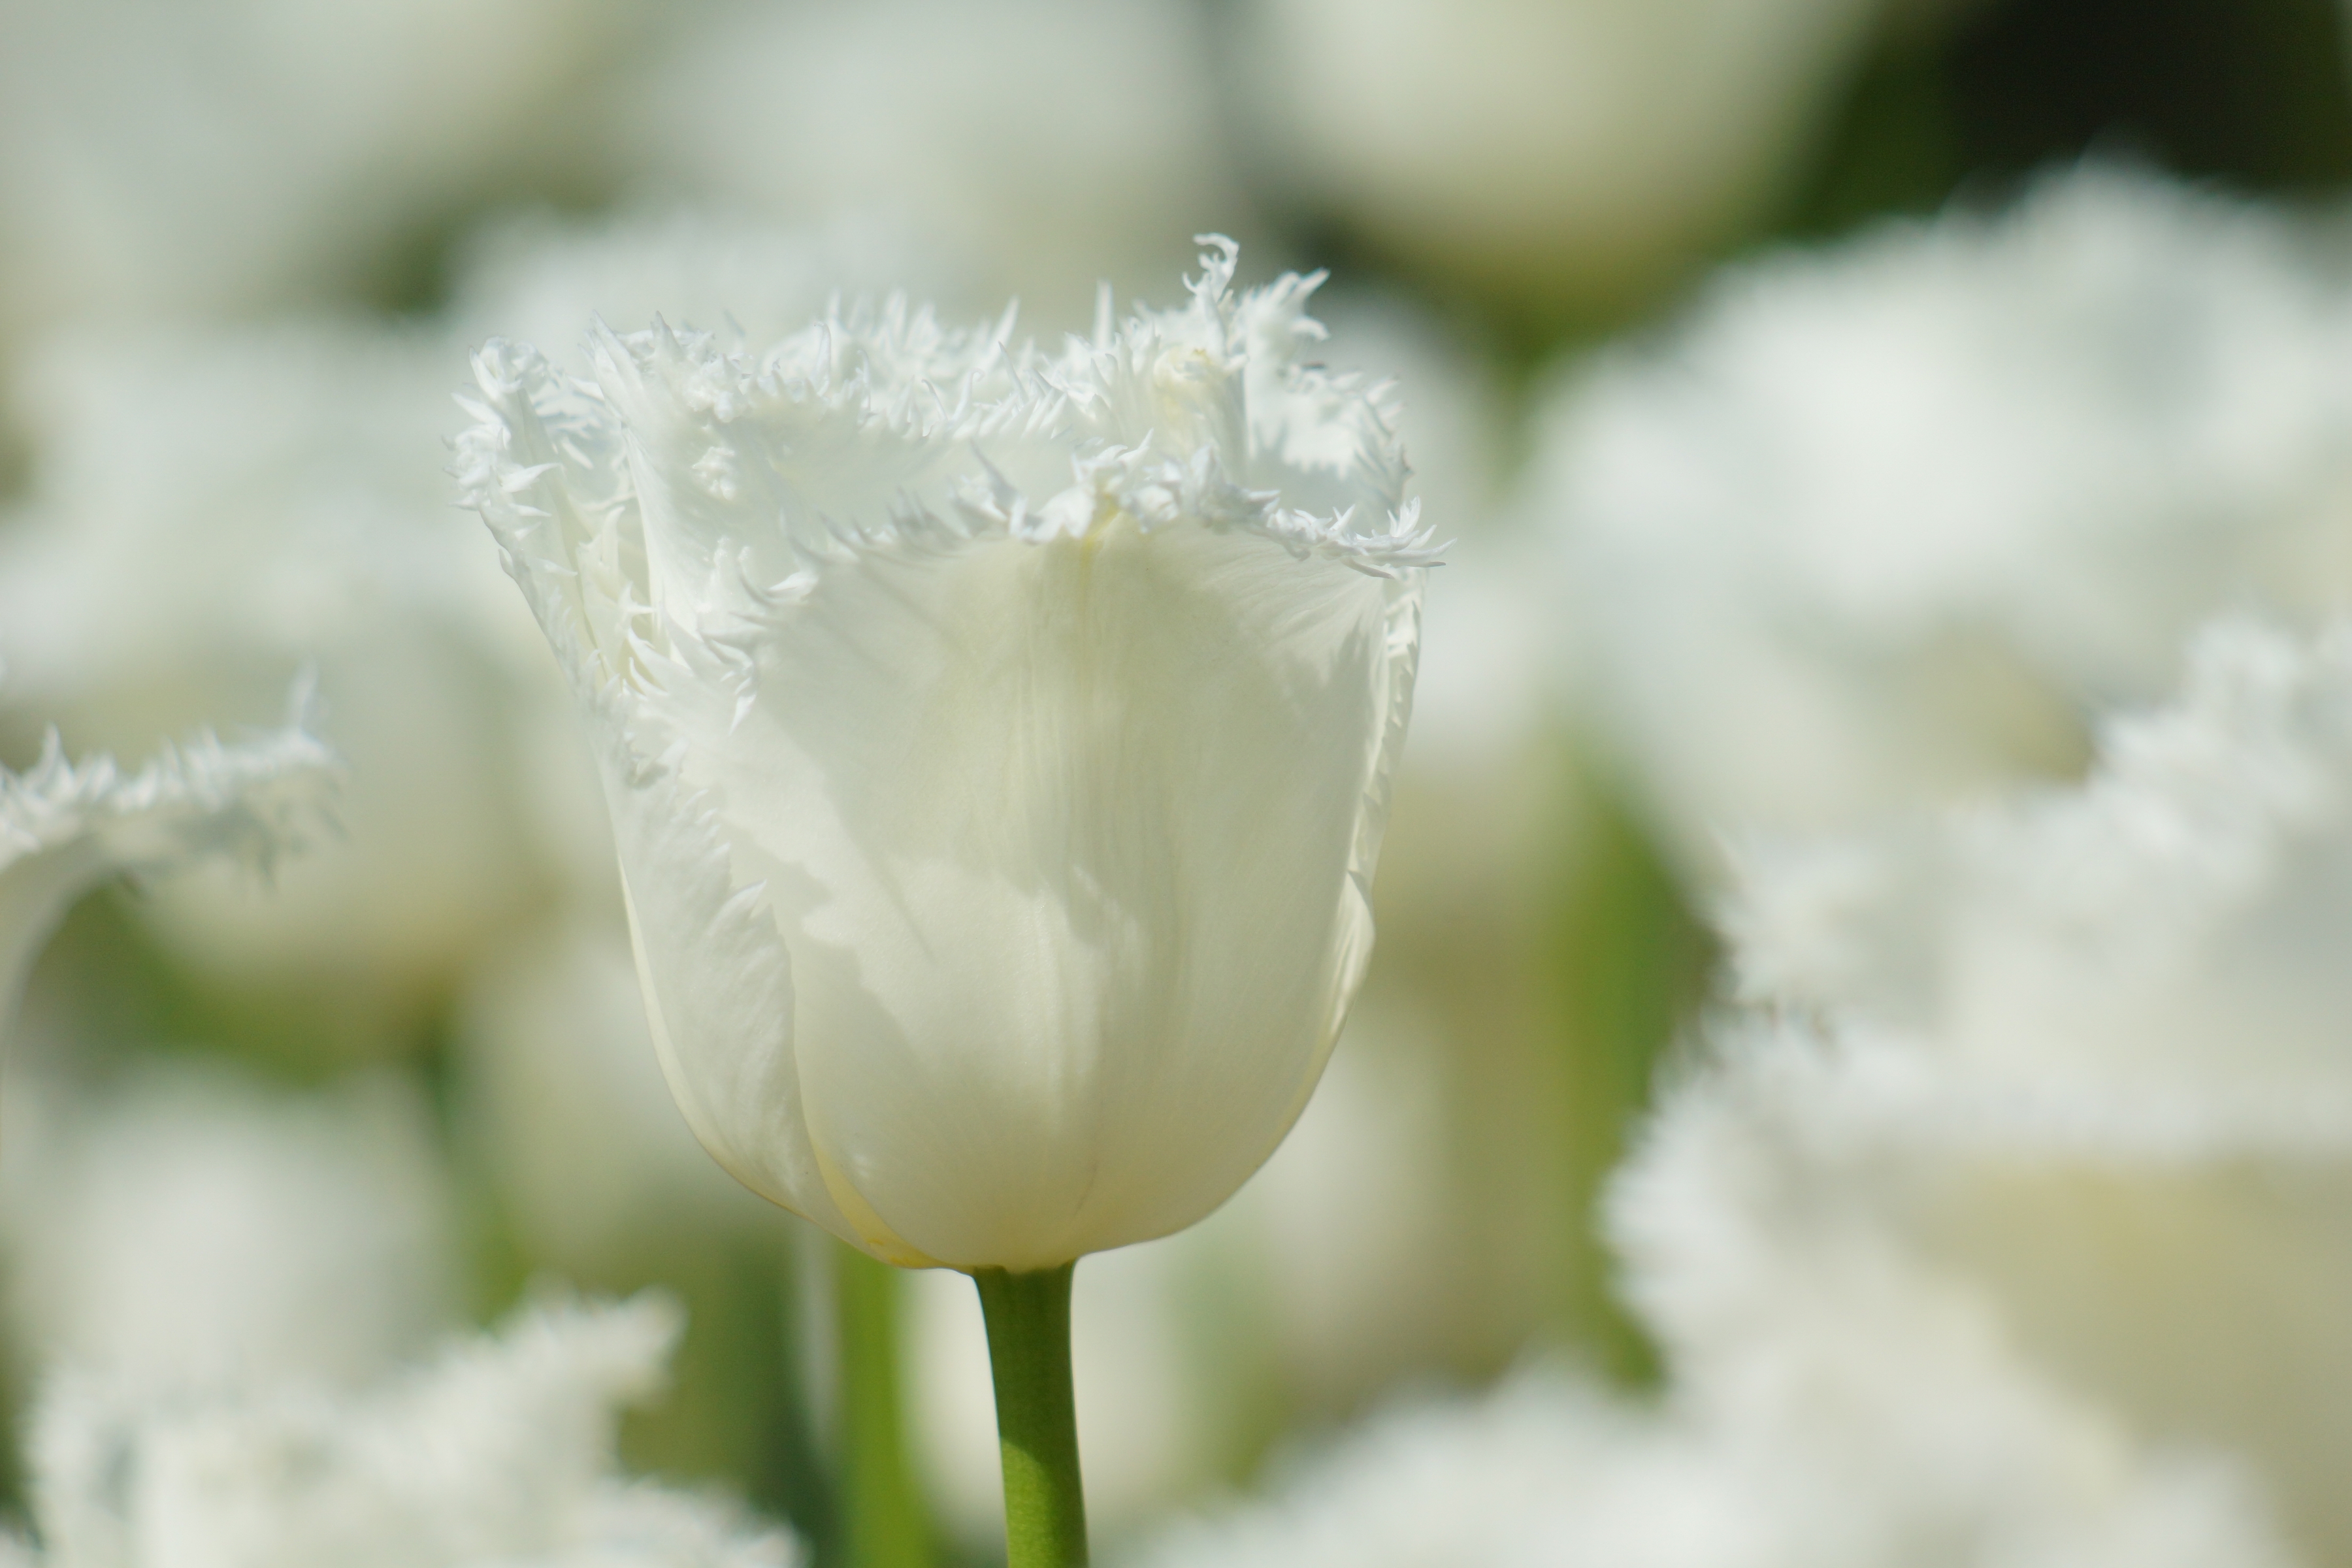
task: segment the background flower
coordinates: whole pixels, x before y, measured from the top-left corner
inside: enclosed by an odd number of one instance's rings
[[[744,1525],[708,1500],[628,1480],[614,1473],[612,1451],[617,1408],[652,1394],[678,1322],[662,1301],[647,1299],[612,1307],[550,1307],[516,1319],[493,1339],[453,1342],[435,1360],[373,1391],[338,1398],[296,1382],[240,1394],[158,1402],[142,1387],[85,1375],[59,1380],[42,1403],[32,1439],[44,1563],[68,1568],[179,1568],[202,1563],[253,1568],[316,1563],[579,1568],[641,1563],[667,1568],[787,1568],[801,1557],[790,1537]]]
[[[2236,606],[2309,615],[2340,605],[2352,587],[2352,380],[2343,370],[2352,291],[2315,231],[2277,213],[2095,165],[2046,179],[2012,212],[1894,226],[1824,256],[1789,254],[1725,276],[1663,342],[1600,358],[1552,400],[1521,504],[1554,532],[1590,702],[1690,864],[1712,868],[1717,834],[1827,826],[2079,768],[2095,710],[2166,689],[2184,637],[2210,613]]]
[[[136,773],[123,775],[108,756],[69,761],[55,730],[47,734],[38,763],[23,774],[0,770],[0,1012],[13,1009],[27,963],[70,901],[109,876],[171,870],[210,855],[232,858],[248,879],[277,866],[282,851],[318,829],[321,807],[339,772],[333,753],[305,728],[299,693],[296,718],[285,729],[246,744],[226,747],[207,732],[181,747],[171,747]],[[0,1016],[0,1038],[9,1031],[5,1016]]]
[[[1408,261],[1551,314],[1601,313],[1654,294],[1693,259],[1759,223],[1787,191],[1822,135],[1839,84],[1854,68],[1879,8],[1868,0],[1707,0],[1675,5],[1578,0],[1558,5],[1487,0],[1467,6],[1391,0],[1374,9],[1316,0],[1255,0],[1241,8],[1243,41],[1234,53],[1255,135],[1249,144],[1287,195],[1339,218]]]
[[[432,265],[415,245],[418,229],[450,222],[486,194],[524,188],[549,174],[568,96],[624,37],[628,7],[590,0],[501,0],[491,5],[366,2],[322,13],[257,0],[194,11],[135,0],[107,0],[65,11],[19,5],[0,16],[0,140],[8,149],[0,197],[0,345],[65,320],[236,318],[373,289],[395,295],[415,286],[408,271]]]
[[[625,190],[662,204],[688,198],[803,225],[873,215],[962,258],[963,299],[939,302],[976,307],[1018,296],[1027,325],[1050,334],[1090,322],[1097,280],[1109,280],[1123,298],[1155,289],[1192,255],[1192,236],[1208,228],[1252,238],[1256,225],[1226,144],[1235,135],[1211,94],[1213,47],[1207,17],[1180,0],[1008,0],[982,13],[947,0],[883,0],[863,5],[717,4],[702,6],[620,86],[614,112],[601,121],[604,147]],[[800,324],[782,321],[752,333],[761,340]]]
[[[1883,1345],[1890,1362],[1936,1340],[1963,1345],[2013,1397],[2078,1406],[2075,1463],[2108,1466],[2133,1447],[2223,1468],[2276,1514],[2303,1559],[2328,1561],[2351,1529],[2323,1455],[2335,1451],[2347,1341],[2328,1303],[2352,1267],[2339,1225],[2348,1129],[2340,948],[2352,716],[2352,646],[2340,626],[2311,642],[2231,624],[2200,639],[2179,703],[2112,725],[2085,785],[1791,859],[1801,868],[1833,852],[1864,873],[1830,881],[1805,868],[1762,872],[1736,925],[1751,989],[1765,1002],[1822,1011],[1826,1033],[1759,1027],[1727,1032],[1719,1059],[1671,1098],[1651,1145],[1625,1173],[1617,1208],[1635,1292],[1701,1406],[1771,1400],[1783,1435],[1829,1364],[1858,1391],[1903,1388],[1906,1373],[1855,1359],[1870,1342],[1858,1331],[1891,1301],[1907,1302],[1916,1327]],[[1946,1433],[1938,1447],[1988,1464],[2001,1446]]]

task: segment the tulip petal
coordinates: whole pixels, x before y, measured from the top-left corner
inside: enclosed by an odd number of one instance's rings
[[[793,976],[761,888],[742,881],[717,823],[722,804],[678,776],[676,741],[645,689],[656,683],[668,656],[638,635],[646,616],[632,598],[627,541],[604,526],[620,509],[603,468],[578,460],[595,442],[594,406],[529,351],[494,342],[478,361],[478,422],[459,445],[460,468],[588,717],[609,805],[649,1024],[667,1080],[697,1139],[721,1166],[753,1191],[857,1244],[887,1252],[895,1238],[855,1229],[827,1189],[803,1124],[793,1035]]]
[[[765,880],[791,957],[809,1133],[844,1184],[916,1250],[959,1266],[1039,1267],[1181,1228],[1211,1211],[1269,1154],[1306,1101],[1370,952],[1367,884],[1418,632],[1418,585],[1301,559],[1257,534],[1126,523],[1076,540],[978,539],[951,548],[883,547],[827,566],[805,598],[779,607],[744,643],[756,650],[756,699],[742,711],[719,698],[718,663],[665,693],[662,708],[683,739],[681,772],[727,799],[738,867]]]
[[[607,721],[604,765],[645,1005],[660,1063],[681,1111],[705,1149],[730,1173],[760,1194],[845,1237],[854,1232],[827,1191],[803,1124],[794,1047],[793,973],[761,886],[739,883],[709,803],[694,795],[666,760],[647,759],[625,723]],[[866,1245],[887,1247],[891,1237],[859,1233]]]
[[[311,733],[309,688],[298,685],[288,726],[242,743],[226,746],[209,733],[170,748],[135,774],[123,774],[107,756],[72,763],[53,731],[37,765],[20,774],[0,769],[0,1038],[26,968],[71,900],[110,875],[161,872],[211,856],[236,859],[265,875],[282,850],[299,847],[326,815],[325,804],[341,767],[333,752]]]
[[[1233,295],[1234,247],[1215,240],[1187,305],[1047,353],[1006,342],[1010,321],[954,332],[897,303],[836,310],[757,356],[693,331],[596,334],[586,382],[495,342],[477,361],[477,425],[458,438],[459,470],[602,733],[645,985],[669,1079],[704,1144],[744,1182],[894,1263],[1031,1269],[1173,1231],[1213,1210],[1272,1152],[1310,1094],[1370,953],[1369,884],[1410,697],[1429,533],[1401,492],[1404,468],[1384,406],[1359,383],[1298,362],[1313,279]]]

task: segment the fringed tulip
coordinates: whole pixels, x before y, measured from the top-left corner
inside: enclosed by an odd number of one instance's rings
[[[1304,312],[1315,279],[1233,291],[1234,247],[1221,242],[1184,307],[1110,321],[1056,353],[1008,342],[1010,322],[955,332],[899,304],[840,310],[767,350],[688,330],[594,335],[588,378],[565,377],[530,349],[495,341],[477,358],[476,424],[458,439],[460,474],[572,679],[597,735],[649,1010],[669,1084],[707,1149],[749,1186],[891,1263],[1031,1272],[1185,1227],[1221,1204],[1274,1150],[1311,1092],[1370,954],[1369,888],[1412,682],[1423,568],[1433,557],[1378,391],[1303,363],[1321,330]]]

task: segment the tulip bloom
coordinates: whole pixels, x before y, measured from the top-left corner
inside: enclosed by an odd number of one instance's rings
[[[76,898],[112,875],[153,875],[212,858],[230,859],[265,875],[282,853],[301,847],[312,828],[328,820],[326,807],[341,766],[332,751],[311,732],[308,683],[298,686],[289,724],[243,743],[225,745],[208,731],[163,752],[135,773],[126,773],[107,755],[71,761],[56,731],[47,734],[38,763],[20,774],[0,767],[0,1040],[5,1040],[20,984],[42,942]]]
[[[1189,1226],[1222,1203],[1274,1150],[1310,1093],[1368,960],[1369,889],[1412,680],[1428,535],[1401,492],[1405,468],[1377,393],[1304,363],[1312,278],[1234,294],[1233,247],[1220,240],[1185,307],[1098,326],[1056,353],[1008,342],[1006,323],[957,333],[898,305],[835,312],[762,353],[698,331],[595,332],[587,379],[562,376],[530,349],[494,341],[480,354],[458,469],[576,687],[602,755],[649,1015],[669,1083],[703,1144],[746,1184],[890,1263],[1031,1274]]]

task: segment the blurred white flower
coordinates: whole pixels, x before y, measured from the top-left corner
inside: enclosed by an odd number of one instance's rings
[[[1353,384],[1299,365],[1308,281],[1233,295],[1231,246],[1208,258],[1191,305],[1069,341],[1058,357],[893,306],[829,316],[762,353],[668,329],[601,341],[593,382],[561,378],[534,353],[496,342],[477,360],[480,422],[459,439],[461,472],[574,681],[602,751],[654,1030],[672,1087],[704,1144],[748,1185],[892,1262],[1031,1269],[1182,1228],[1215,1206],[1271,1152],[1309,1094],[1370,952],[1369,882],[1409,697],[1427,535],[1401,497],[1402,462],[1380,411]]]
[[[1299,202],[1339,216],[1415,265],[1510,290],[1544,307],[1613,305],[1643,293],[1772,212],[1818,140],[1868,37],[1878,0],[1253,0],[1238,7],[1238,93],[1256,133],[1245,143]]]
[[[1858,1567],[1892,1562],[2280,1565],[2291,1563],[2263,1487],[2245,1467],[2161,1423],[2140,1429],[2083,1387],[2053,1377],[2018,1340],[1998,1285],[1937,1254],[1891,1215],[1928,1211],[1972,1181],[1990,1197],[2013,1179],[2021,1202],[2068,1199],[2064,1154],[2001,1125],[2000,1104],[1970,1100],[1926,1076],[1854,1069],[1800,1027],[1761,1026],[1716,1034],[1724,1062],[1670,1098],[1612,1193],[1613,1226],[1633,1300],[1665,1347],[1681,1418],[1739,1466],[1779,1519],[1780,1561]],[[2078,1279],[2092,1279],[2174,1220],[2202,1229],[2194,1201],[2168,1215],[2158,1163],[2143,1211],[2115,1210],[2116,1249],[2087,1245]],[[2154,1278],[2121,1268],[2103,1288],[2101,1331],[2126,1336]],[[2073,1174],[2102,1164],[2095,1152]]]
[[[20,1074],[9,1087],[0,1216],[8,1253],[8,1297],[20,1338],[44,1361],[62,1359],[141,1390],[249,1387],[289,1378],[352,1382],[376,1375],[452,1322],[457,1300],[453,1203],[422,1104],[393,1080],[356,1082],[331,1093],[267,1092],[226,1069],[187,1063],[147,1069],[126,1084],[80,1089]]]
[[[1659,346],[1609,354],[1579,374],[1553,404],[1521,504],[1559,538],[1559,584],[1594,703],[1687,862],[1713,872],[1720,831],[1820,826],[2080,766],[2092,710],[2168,689],[2182,638],[2211,613],[2243,605],[2308,616],[2352,596],[2352,281],[2289,216],[2095,166],[2045,180],[2011,214],[1895,226],[1828,254],[1794,254],[1725,274],[1693,317]]]
[[[1158,284],[1190,256],[1192,236],[1210,226],[1250,237],[1249,212],[1229,165],[1203,21],[1184,0],[1001,0],[981,8],[949,0],[863,0],[858,5],[717,5],[673,33],[667,52],[635,75],[603,118],[616,169],[637,199],[693,198],[804,224],[875,214],[961,258],[979,294],[943,307],[1018,296],[1028,321],[1042,331],[1084,330],[1100,277],[1127,295]]]
[[[1506,1568],[1546,1563],[1727,1563],[1741,1560],[1703,1552],[1537,1556],[1548,1527],[1583,1515],[1594,1543],[1611,1534],[1601,1518],[1645,1517],[1655,1545],[1706,1528],[1717,1500],[1695,1487],[1662,1488],[1659,1422],[1616,1404],[1586,1381],[1547,1369],[1520,1373],[1482,1399],[1405,1404],[1381,1413],[1322,1453],[1276,1464],[1274,1496],[1249,1508],[1230,1504],[1164,1530],[1158,1538],[1116,1560],[1136,1568]]]
[[[287,0],[231,0],[194,9],[157,0],[89,0],[67,6],[18,3],[0,13],[0,343],[68,320],[226,318],[401,282],[395,268],[422,262],[424,237],[561,146],[564,97],[614,40],[623,8],[602,0],[370,0],[320,8]]]
[[[1618,1226],[1636,1296],[1700,1401],[1776,1410],[1853,1401],[1875,1382],[1903,1395],[1854,1449],[2005,1487],[2019,1447],[1944,1427],[1960,1400],[1916,1381],[1936,1342],[1965,1347],[1984,1370],[1963,1382],[2074,1410],[2071,1454],[2033,1462],[2044,1477],[2107,1472],[2136,1450],[2225,1473],[2272,1509],[2302,1556],[2332,1562],[2352,1547],[2352,1513],[2337,1478],[2352,1429],[2352,1330],[2336,1306],[2352,1289],[2352,1060],[2344,1032],[2352,987],[2352,628],[2308,641],[2232,624],[2199,639],[2185,695],[2174,708],[2113,725],[2086,786],[1759,860],[1732,922],[1747,986],[1759,999],[1823,1016],[1826,1035],[1794,1026],[1727,1032],[1718,1060],[1677,1092],[1618,1194]],[[1873,1335],[1891,1300],[1906,1302],[1912,1329]]]
[[[1843,837],[1758,845],[1742,857],[1748,874],[1727,915],[1745,989],[1760,999],[1829,1010],[1878,1029],[1930,1035],[1954,1069],[2035,1093],[2129,1092],[2144,1110],[2174,1095],[2198,1110],[2284,1109],[2309,1129],[2352,1124],[2352,1058],[2341,1029],[2352,980],[2339,955],[2352,946],[2352,628],[2339,623],[2309,642],[2248,622],[2211,626],[2190,644],[2186,688],[2173,705],[2114,720],[2101,735],[2099,767],[2079,789]]]
[[[1407,1369],[1487,1367],[1559,1320],[1561,1289],[1588,1247],[1559,1116],[1579,1098],[1562,1080],[1553,995],[1558,898],[1583,820],[1561,713],[1558,590],[1547,567],[1548,541],[1505,508],[1513,421],[1501,371],[1475,339],[1394,296],[1348,294],[1318,304],[1332,333],[1322,353],[1329,363],[1394,377],[1398,427],[1413,463],[1408,492],[1454,536],[1426,587],[1412,736],[1399,763],[1376,900],[1383,960],[1339,1047],[1340,1102],[1309,1113],[1266,1173],[1205,1228],[1229,1240],[1233,1279],[1264,1280],[1264,1289],[1226,1289],[1275,1318],[1235,1333],[1205,1379],[1275,1380],[1308,1412],[1346,1414]],[[1240,1371],[1233,1346],[1279,1347],[1265,1370]],[[1244,1241],[1240,1226],[1269,1227]],[[1287,1152],[1304,1137],[1318,1150]]]
[[[651,1240],[744,1226],[773,1215],[705,1155],[663,1082],[638,984],[629,938],[619,920],[552,922],[476,972],[457,1008],[455,1046],[467,1132],[531,1255],[578,1277],[608,1278]]]
[[[1194,1350],[1213,1361],[1235,1357],[1234,1344],[1263,1337],[1265,1375],[1279,1378],[1287,1399],[1313,1410],[1348,1409],[1403,1369],[1440,1360],[1469,1344],[1484,1350],[1492,1315],[1517,1303],[1465,1300],[1457,1281],[1486,1278],[1471,1258],[1460,1215],[1474,1201],[1459,1167],[1444,1055],[1450,1042],[1409,1007],[1369,1000],[1351,1016],[1347,1038],[1288,1140],[1240,1193],[1184,1243],[1192,1316],[1205,1316],[1206,1303],[1222,1297],[1228,1307],[1218,1341]],[[1219,1390],[1229,1406],[1246,1403],[1247,1390]],[[1500,1338],[1518,1339],[1526,1326],[1515,1321]]]
[[[1916,1469],[1836,1468],[1800,1443],[1779,1449],[1606,1394],[1590,1380],[1546,1367],[1521,1371],[1482,1397],[1400,1405],[1316,1455],[1276,1465],[1273,1496],[1251,1506],[1227,1506],[1180,1525],[1117,1561],[1137,1568],[1557,1568],[1565,1563],[1625,1568],[1876,1568],[1917,1562],[1977,1568],[2281,1568],[2284,1562],[2228,1492],[2200,1476],[2051,1477],[2031,1468],[2049,1447],[2030,1442],[2008,1470],[2011,1490],[1985,1493],[1974,1512],[1939,1513],[1935,1505],[1952,1479],[1929,1462]],[[1825,1406],[1811,1413],[1824,1426],[1852,1419],[1855,1413]]]
[[[73,1372],[54,1377],[34,1414],[29,1447],[46,1568],[791,1568],[803,1558],[790,1537],[750,1525],[723,1504],[625,1478],[615,1470],[613,1442],[620,1407],[653,1394],[680,1324],[674,1310],[650,1297],[611,1307],[557,1307],[523,1313],[491,1339],[459,1342],[398,1380],[359,1394],[336,1394],[294,1384],[255,1392],[162,1399],[140,1385]]]
[[[527,905],[535,889],[506,736],[521,699],[530,624],[499,599],[494,557],[447,501],[440,342],[429,334],[322,325],[62,341],[24,380],[37,453],[30,494],[0,539],[0,647],[11,672],[10,702],[105,745],[273,707],[291,670],[310,665],[349,770],[337,812],[347,831],[338,852],[291,863],[267,890],[221,874],[174,880],[148,903],[158,923],[208,966],[244,973],[316,970],[348,977],[436,980]]]
[[[294,715],[284,729],[228,746],[208,732],[165,751],[136,773],[125,774],[106,756],[69,762],[56,730],[47,733],[38,763],[21,774],[0,768],[0,1039],[5,1039],[23,974],[37,947],[76,897],[110,876],[161,874],[208,858],[226,859],[257,885],[286,865],[279,853],[323,826],[325,804],[341,770],[335,755],[309,731],[308,700],[298,689]]]

